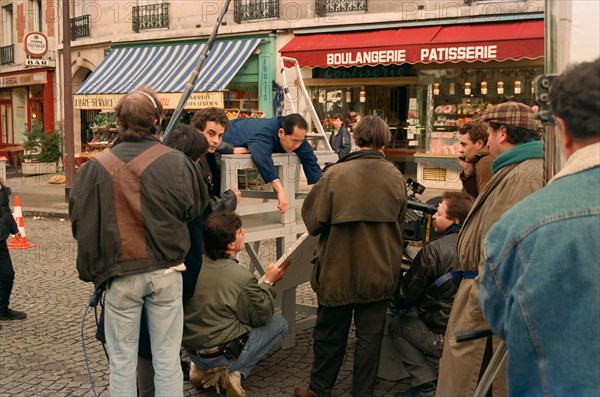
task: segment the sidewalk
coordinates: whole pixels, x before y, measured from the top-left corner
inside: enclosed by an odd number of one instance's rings
[[[11,200],[11,208],[14,208],[14,200],[16,196],[20,196],[23,215],[28,216],[52,217],[61,218],[68,218],[68,204],[65,198],[65,184],[56,185],[47,183],[54,174],[27,176],[14,172],[10,167],[7,171],[7,177],[6,184],[12,189]]]

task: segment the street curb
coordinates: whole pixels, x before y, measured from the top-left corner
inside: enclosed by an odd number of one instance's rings
[[[68,212],[64,212],[48,210],[38,209],[30,209],[28,210],[23,210],[23,215],[29,217],[34,217],[53,218],[70,219]]]

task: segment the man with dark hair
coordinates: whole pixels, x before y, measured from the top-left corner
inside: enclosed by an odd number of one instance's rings
[[[210,199],[209,205],[205,211],[205,216],[214,211],[235,211],[241,199],[241,192],[234,186],[221,193],[221,154],[244,153],[249,152],[243,148],[236,148],[234,149],[232,145],[222,142],[223,137],[229,121],[224,110],[212,107],[200,110],[195,113],[191,121],[191,125],[205,137],[208,143],[208,152],[199,162],[209,193]]]
[[[205,253],[202,270],[198,279],[195,294],[184,306],[185,318],[183,342],[193,363],[198,367],[194,386],[199,387],[207,380],[210,371],[213,379],[217,376],[223,380],[229,397],[241,397],[246,395],[241,385],[241,377],[247,378],[257,362],[274,347],[288,328],[286,320],[279,314],[274,314],[275,283],[282,278],[289,263],[277,267],[272,263],[267,266],[264,282],[259,284],[252,273],[240,266],[234,256],[244,249],[244,230],[239,216],[231,212],[214,212],[204,221],[204,239]]]
[[[488,139],[487,124],[477,120],[465,123],[459,129],[460,146],[458,160],[459,164],[463,169],[459,176],[463,185],[463,190],[476,199],[492,176],[491,166],[493,159],[489,154],[487,143]]]
[[[302,206],[302,216],[309,234],[319,237],[317,257],[311,285],[317,294],[318,304],[313,346],[314,356],[309,389],[295,389],[295,395],[301,397],[329,397],[334,386],[345,354],[349,330],[353,317],[357,340],[354,361],[352,396],[372,396],[376,381],[387,308],[397,286],[403,252],[401,224],[403,220],[407,202],[406,185],[401,172],[390,162],[384,159],[383,148],[391,139],[389,128],[381,118],[369,116],[361,119],[356,128],[354,138],[359,150],[348,154],[326,170],[323,177],[310,191]]]
[[[352,147],[350,135],[347,129],[343,124],[343,119],[342,115],[338,113],[332,117],[334,129],[331,133],[330,139],[330,143],[333,150],[338,156],[340,158],[341,158],[351,152]]]
[[[155,374],[156,395],[183,396],[182,375],[179,354],[183,324],[181,271],[186,270],[183,261],[191,245],[186,223],[200,215],[207,202],[206,190],[194,163],[182,153],[162,145],[154,136],[160,123],[161,105],[155,93],[148,89],[141,89],[123,97],[117,106],[116,111],[120,140],[111,149],[96,156],[78,170],[70,195],[69,208],[73,234],[78,243],[77,269],[82,280],[93,282],[96,288],[105,288],[105,333],[110,366],[110,394],[114,396],[135,396],[138,343],[126,337],[139,335],[142,307],[146,308]]]
[[[441,357],[443,346],[443,339],[455,294],[458,288],[460,273],[456,272],[459,267],[456,246],[460,229],[470,210],[474,198],[464,192],[445,192],[437,212],[433,217],[433,228],[443,236],[428,243],[420,250],[408,271],[401,277],[392,304],[393,315],[388,327],[388,332],[407,371],[412,377],[411,385],[412,389],[404,393],[397,393],[395,397],[429,397],[435,394],[437,375],[437,360]],[[435,365],[431,365],[427,357],[434,359]]]
[[[482,121],[488,122],[488,143],[491,155],[494,159],[492,166],[493,176],[479,195],[462,227],[458,240],[458,251],[463,278],[457,291],[448,322],[440,366],[436,395],[441,396],[463,396],[472,395],[480,378],[493,352],[493,347],[499,342],[497,337],[483,338],[472,341],[457,343],[456,333],[490,328],[483,318],[477,299],[480,282],[484,267],[483,240],[487,232],[503,213],[525,197],[542,187],[544,182],[543,165],[544,151],[533,110],[524,104],[515,102],[506,102],[487,110],[482,116]],[[505,395],[504,369],[501,368],[493,384],[493,395]]]
[[[485,317],[495,334],[506,341],[508,350],[507,377],[509,395],[520,396],[550,395],[557,396],[594,396],[600,391],[600,344],[598,340],[600,281],[600,123],[600,59],[570,67],[553,82],[550,95],[551,106],[562,137],[562,151],[568,159],[563,169],[555,175],[546,187],[529,196],[504,214],[490,230],[485,240],[487,251],[479,298]]]
[[[305,119],[299,114],[291,114],[286,116],[267,119],[251,118],[236,119],[231,121],[223,137],[224,141],[238,147],[247,147],[258,170],[265,183],[270,183],[277,193],[278,201],[278,209],[280,213],[285,213],[288,208],[289,202],[272,158],[272,153],[296,153],[301,163],[309,185],[315,184],[321,178],[321,170],[317,162],[317,158],[310,144],[306,139],[308,125]]]

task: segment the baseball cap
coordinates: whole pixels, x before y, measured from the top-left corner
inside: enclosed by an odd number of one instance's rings
[[[507,125],[511,125],[522,128],[535,131],[537,130],[537,122],[535,118],[533,110],[528,106],[522,103],[514,102],[505,102],[487,110],[482,115],[481,120],[489,123],[490,122]]]

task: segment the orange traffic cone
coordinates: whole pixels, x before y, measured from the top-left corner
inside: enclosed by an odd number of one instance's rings
[[[21,236],[20,240],[15,236],[12,237],[11,241],[7,244],[8,248],[17,249],[25,249],[30,248],[36,246],[36,244],[27,241],[24,225],[24,221],[21,207],[20,196],[15,196],[14,210],[13,217],[14,217],[20,232]]]

